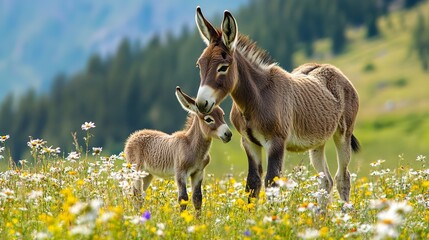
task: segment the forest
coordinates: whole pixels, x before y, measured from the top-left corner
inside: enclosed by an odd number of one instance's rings
[[[82,133],[79,126],[86,121],[93,121],[97,126],[92,133],[96,136],[91,141],[94,146],[103,146],[108,152],[121,152],[126,137],[135,130],[145,128],[153,128],[168,132],[180,129],[185,121],[186,112],[179,105],[174,95],[175,86],[181,86],[189,95],[195,95],[199,84],[199,75],[194,63],[205,47],[195,29],[183,28],[179,36],[168,35],[164,37],[156,36],[144,45],[135,40],[124,39],[114,55],[102,58],[95,52],[87,62],[85,69],[70,76],[60,73],[55,77],[50,91],[40,93],[30,90],[22,96],[9,95],[0,105],[0,135],[10,134],[11,138],[8,144],[12,158],[16,161],[24,157],[25,149],[30,136],[34,138],[42,138],[66,151],[73,149],[71,132]],[[249,4],[233,15],[237,18],[239,31],[257,41],[259,46],[267,50],[280,65],[290,72],[296,65],[292,55],[299,50],[303,50],[308,57],[314,55],[314,42],[320,39],[330,39],[330,52],[334,55],[347,51],[348,40],[346,34],[347,27],[365,26],[367,38],[376,38],[378,34],[377,18],[387,13],[399,1],[387,0],[380,1],[368,0],[321,0],[316,2],[311,0],[280,0],[264,1],[252,0]],[[428,36],[420,33],[429,31],[429,25],[424,17],[414,35],[414,48],[419,52],[423,67],[428,68],[429,50],[418,50],[429,46]],[[419,0],[406,0],[401,7],[408,8],[417,4]],[[230,101],[222,105],[228,114]],[[219,13],[215,23],[219,24],[223,13]]]

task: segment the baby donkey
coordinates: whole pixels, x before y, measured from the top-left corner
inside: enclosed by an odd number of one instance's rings
[[[181,211],[185,210],[186,206],[183,201],[188,201],[188,197],[186,183],[189,176],[191,177],[192,191],[192,198],[194,206],[197,212],[201,211],[202,199],[201,185],[203,180],[204,170],[210,160],[209,151],[213,137],[220,139],[225,143],[230,141],[232,134],[224,119],[224,111],[219,107],[215,107],[210,114],[203,114],[198,112],[194,99],[182,92],[180,87],[176,87],[176,96],[183,108],[189,112],[186,127],[181,131],[176,132],[171,135],[155,130],[140,130],[130,135],[125,144],[125,155],[128,162],[132,164],[136,164],[137,170],[144,170],[150,174],[142,179],[135,180],[133,185],[134,193],[138,200],[138,208],[141,208],[142,198],[142,194],[149,186],[153,176],[166,177],[174,175],[178,190],[178,199]]]

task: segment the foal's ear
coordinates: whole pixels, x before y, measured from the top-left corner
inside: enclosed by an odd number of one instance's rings
[[[213,38],[217,36],[217,32],[213,26],[212,27],[211,23],[206,20],[203,15],[200,7],[198,6],[196,10],[195,20],[200,34],[204,42],[208,45],[209,45]]]
[[[237,23],[235,19],[230,12],[226,10],[224,13],[224,18],[221,26],[222,34],[222,40],[225,45],[231,50],[234,50],[238,39],[238,30]]]
[[[194,99],[183,92],[179,86],[177,86],[176,89],[176,93],[175,93],[178,100],[181,105],[186,111],[197,112],[198,110],[196,106],[195,101]]]

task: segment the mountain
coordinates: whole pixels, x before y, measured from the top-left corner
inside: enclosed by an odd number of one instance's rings
[[[236,9],[248,0],[194,1],[166,0],[128,0],[120,1],[110,0],[98,1],[76,0],[57,1],[51,0],[28,1],[22,0],[0,0],[0,102],[8,92],[20,93],[34,87],[37,91],[48,89],[54,76],[61,72],[68,74],[76,72],[84,66],[86,61],[92,53],[98,53],[103,56],[112,54],[124,37],[143,45],[156,34],[163,36],[168,32],[177,35],[183,28],[194,24],[194,12],[197,5],[202,5],[209,16],[216,12],[220,12],[226,9]]]

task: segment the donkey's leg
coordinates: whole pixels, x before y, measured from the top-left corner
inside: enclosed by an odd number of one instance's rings
[[[204,175],[204,170],[203,170],[195,172],[191,176],[191,182],[193,191],[192,196],[193,203],[198,215],[201,209],[202,203],[202,193],[201,188]]]
[[[176,182],[178,189],[178,201],[180,205],[180,210],[182,211],[186,210],[187,205],[187,201],[189,200],[187,192],[186,185],[187,176],[186,171],[176,169],[176,174],[175,176]],[[185,201],[186,203],[182,202]]]
[[[248,160],[248,173],[246,185],[246,192],[249,193],[249,203],[252,198],[258,198],[259,194],[261,188],[262,182],[261,178],[263,169],[262,170],[262,165],[261,161],[262,157],[262,147],[254,143],[249,141],[242,137],[242,144],[245,150]]]
[[[351,134],[349,135],[345,134],[341,134],[337,132],[334,136],[334,141],[336,146],[337,154],[338,169],[335,178],[337,189],[342,200],[348,203],[350,194],[350,174],[348,170],[348,166],[350,161],[351,155]]]
[[[142,179],[140,179],[134,180],[133,187],[133,193],[135,198],[134,205],[137,210],[140,210],[143,200],[143,196],[146,190],[150,184],[152,179],[153,179],[153,175],[152,174],[148,174],[147,176]]]
[[[138,211],[141,209],[142,203],[142,190],[143,180],[139,178],[139,179],[134,180],[133,183],[133,204],[136,211]]]
[[[323,145],[315,149],[311,150],[310,151],[310,159],[313,166],[318,173],[322,172],[325,176],[321,179],[320,180],[319,189],[324,189],[329,194],[331,193],[333,185],[333,181],[330,173],[329,168],[326,162],[325,151],[324,152],[325,146],[326,145]],[[327,197],[322,196],[318,198],[318,202],[321,207],[325,208],[327,204],[329,199],[325,198]]]
[[[153,175],[152,174],[148,174],[147,176],[143,178],[143,184],[142,188],[143,192],[145,192],[149,186],[153,178]]]
[[[284,153],[284,140],[280,138],[274,138],[269,142],[269,146],[267,150],[268,160],[267,173],[265,179],[265,186],[268,187],[274,186],[278,185],[274,182],[274,177],[280,177],[282,169]]]

